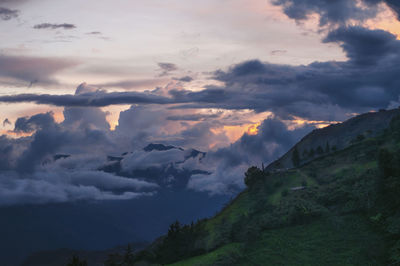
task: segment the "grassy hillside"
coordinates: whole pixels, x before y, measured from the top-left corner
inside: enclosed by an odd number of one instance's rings
[[[167,234],[145,250],[135,255],[130,261],[126,261],[124,265],[168,264],[173,265],[389,265],[400,265],[400,200],[397,194],[400,190],[400,118],[392,121],[391,125],[382,135],[365,139],[360,139],[346,149],[329,153],[298,168],[270,173],[253,167],[247,171],[245,181],[248,188],[234,199],[230,204],[214,217],[189,225],[173,224]]]

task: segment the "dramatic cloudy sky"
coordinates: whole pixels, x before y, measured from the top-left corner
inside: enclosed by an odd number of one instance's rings
[[[234,189],[243,187],[243,173],[249,165],[270,162],[280,156],[310,130],[344,120],[358,113],[380,109],[398,107],[400,90],[400,5],[398,0],[207,0],[153,0],[149,1],[105,0],[70,1],[52,0],[0,0],[0,117],[1,121],[0,154],[0,204],[61,202],[84,199],[99,200],[128,199],[156,194],[158,185],[138,176],[125,177],[100,171],[109,156],[119,156],[126,151],[130,154],[120,162],[124,169],[135,169],[144,165],[154,167],[181,162],[186,153],[178,149],[162,152],[144,152],[143,147],[150,143],[161,143],[208,152],[202,161],[185,161],[185,169],[202,170],[190,177],[187,188],[212,194],[231,193]],[[72,155],[54,161],[55,154]]]

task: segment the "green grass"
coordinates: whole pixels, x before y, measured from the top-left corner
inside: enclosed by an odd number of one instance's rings
[[[218,237],[217,232],[219,232],[218,228],[223,224],[231,225],[233,224],[244,215],[247,215],[253,201],[249,197],[248,191],[245,191],[238,195],[232,203],[221,211],[221,212],[211,219],[206,221],[204,228],[208,233],[208,237],[206,239],[206,249],[214,249],[215,241]]]
[[[258,240],[249,244],[237,243],[232,243],[221,247],[209,253],[172,264],[170,266],[182,266],[221,265],[241,265],[245,266],[258,265],[284,266],[299,265],[319,266],[338,265],[342,266],[351,265],[361,265],[365,266],[374,265],[383,265],[382,258],[385,247],[382,239],[373,229],[368,222],[368,219],[358,215],[348,215],[346,216],[334,216],[320,219],[308,224],[287,227],[279,229],[270,230],[266,230],[262,232]]]
[[[233,258],[238,258],[242,256],[243,245],[238,243],[232,243],[221,247],[207,254],[195,257],[179,262],[169,265],[174,266],[193,266],[214,265],[219,263],[217,262],[225,261],[229,262]]]
[[[383,247],[382,240],[373,231],[363,217],[352,215],[353,216],[335,217],[328,219],[321,219],[310,224],[288,227],[280,229],[264,231],[260,239],[256,242],[247,247],[241,260],[239,265],[339,265],[381,265],[382,263],[379,256],[382,252]]]
[[[374,211],[369,207],[369,199],[373,203],[376,178],[378,173],[377,154],[382,143],[374,142],[362,142],[314,160],[299,168],[286,171],[266,174],[257,182],[241,193],[217,215],[200,223],[198,227],[201,234],[196,241],[208,253],[181,261],[170,265],[290,265],[364,265],[386,265],[389,247],[385,235],[378,231],[369,218]],[[302,186],[305,180],[308,188],[292,192],[290,188]],[[288,190],[287,196],[282,195],[283,190]]]

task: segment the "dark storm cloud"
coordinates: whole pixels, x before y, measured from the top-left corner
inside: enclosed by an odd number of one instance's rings
[[[57,24],[47,23],[42,23],[40,24],[34,25],[33,29],[53,29],[51,30],[58,29],[63,29],[68,30],[77,28],[76,27],[76,25],[68,23]]]
[[[400,20],[400,2],[397,0],[384,0],[385,3],[396,13],[399,20]]]
[[[250,109],[258,112],[267,111],[272,111],[281,117],[287,119],[293,115],[314,120],[342,120],[346,118],[346,113],[363,112],[373,109],[385,108],[394,100],[398,99],[400,84],[400,42],[394,35],[382,30],[372,30],[357,26],[351,27],[340,27],[330,32],[323,41],[327,43],[338,43],[348,57],[348,61],[339,61],[316,62],[306,65],[297,66],[274,64],[254,60],[241,63],[233,66],[226,71],[215,71],[215,79],[224,83],[224,86],[208,86],[200,91],[194,91],[178,89],[169,90],[169,97],[161,96],[154,93],[144,92],[113,92],[97,91],[76,95],[47,95],[25,94],[0,97],[0,102],[31,102],[61,106],[106,106],[116,104],[176,104],[173,108],[217,108],[237,110],[242,109]],[[170,66],[164,69],[175,69]]]
[[[1,7],[0,8],[0,19],[3,20],[9,20],[15,18],[17,18],[19,14],[19,11],[17,10],[12,10],[7,8]]]
[[[259,111],[272,111],[283,117],[291,115],[321,120],[343,120],[345,112],[360,112],[387,107],[391,100],[397,99],[399,95],[400,79],[398,75],[400,71],[400,43],[393,34],[380,30],[371,30],[360,27],[341,27],[329,33],[324,42],[335,42],[340,44],[349,59],[343,62],[330,61],[326,62],[315,62],[308,65],[294,66],[265,63],[255,60],[246,62],[233,66],[227,71],[216,71],[216,79],[225,83],[225,86],[217,87],[210,87],[200,92],[174,91],[170,92],[175,98],[188,101],[191,99],[193,103],[184,106],[188,108],[199,107],[216,107],[230,109],[243,109],[247,108]]]
[[[224,83],[224,86],[207,86],[204,90],[196,91],[171,89],[168,97],[145,92],[118,92],[108,93],[104,91],[91,92],[80,95],[46,95],[26,94],[0,97],[0,102],[35,102],[41,104],[49,104],[59,106],[105,106],[115,104],[135,104],[139,103],[156,104],[178,104],[173,108],[218,108],[235,110],[244,109],[250,109],[258,112],[267,111],[272,111],[283,118],[288,119],[293,115],[314,120],[336,121],[346,119],[346,113],[363,112],[373,109],[385,108],[394,100],[398,99],[400,84],[400,42],[393,34],[380,30],[372,30],[356,26],[354,27],[340,27],[330,32],[323,41],[327,43],[338,43],[348,57],[348,61],[341,61],[315,62],[308,65],[293,66],[267,63],[256,60],[244,62],[233,66],[227,71],[215,71],[215,79]]]
[[[53,78],[54,75],[62,70],[76,66],[79,63],[72,60],[57,58],[32,57],[16,56],[6,56],[2,55],[4,56],[0,56],[0,76],[2,77],[11,78],[22,81],[26,82],[29,84],[35,83],[48,84],[52,84],[57,83]]]
[[[244,187],[243,181],[244,173],[250,165],[256,165],[261,167],[262,162],[266,164],[276,159],[289,149],[305,135],[315,128],[311,126],[306,126],[293,130],[289,130],[285,124],[280,120],[276,118],[268,118],[260,124],[258,134],[254,135],[250,135],[244,134],[239,140],[227,147],[208,152],[203,164],[215,166],[209,169],[210,174],[207,175],[203,174],[193,175],[188,184],[188,188],[200,191],[206,191],[212,194],[223,194],[236,193]]]
[[[14,132],[20,133],[21,132],[26,133],[30,133],[37,130],[45,128],[49,128],[55,124],[54,119],[52,113],[45,113],[43,114],[39,114],[29,117],[22,117],[17,119],[15,123]]]
[[[375,17],[379,11],[378,4],[380,3],[384,3],[392,9],[400,19],[400,2],[397,0],[362,0],[362,5],[360,5],[358,0],[317,0],[319,1],[311,0],[273,0],[273,4],[282,6],[284,12],[288,17],[300,22],[308,19],[311,14],[318,14],[320,17],[320,26],[331,25],[345,25],[351,20],[362,21],[366,19]]]
[[[104,125],[106,114],[97,108],[89,108],[81,109],[67,108],[64,112],[65,121],[61,123],[56,123],[51,113],[38,114],[31,117],[24,117],[17,120],[14,131],[32,133],[32,136],[11,139],[0,135],[0,206],[22,204],[41,204],[55,202],[69,202],[79,200],[125,200],[143,196],[152,196],[158,187],[156,184],[132,178],[127,178],[96,170],[107,162],[107,157],[103,147],[114,147],[108,139],[109,127]],[[73,153],[75,155],[57,160],[52,159],[55,154],[61,150],[67,154]]]
[[[185,76],[183,77],[179,78],[175,78],[173,79],[179,81],[184,82],[189,82],[193,81],[193,78],[189,76]]]
[[[172,72],[178,70],[178,66],[172,63],[164,62],[159,62],[158,65],[162,72],[159,75],[160,77],[168,75]]]
[[[8,118],[6,118],[3,122],[3,127],[7,126],[8,125],[12,125],[12,124]]]
[[[312,126],[306,126],[293,130],[289,130],[285,124],[280,120],[276,118],[268,118],[262,122],[258,129],[260,131],[255,135],[244,134],[240,139],[230,146],[225,148],[222,148],[213,153],[213,156],[223,158],[228,166],[234,166],[243,163],[249,164],[254,163],[260,164],[263,162],[270,162],[278,157],[288,150],[304,136],[315,128]],[[257,163],[252,156],[256,156]]]
[[[176,121],[203,121],[203,120],[219,118],[221,114],[217,113],[215,114],[197,114],[179,115],[169,116],[168,115],[167,120]]]
[[[178,68],[175,64],[171,63],[167,63],[163,62],[165,63],[158,63],[158,65],[162,70],[170,72],[168,71],[174,71],[178,69]]]
[[[116,92],[108,93],[101,91],[94,93],[88,93],[77,95],[61,95],[39,94],[23,94],[8,96],[0,96],[0,102],[12,103],[25,102],[33,102],[39,104],[44,104],[57,106],[96,107],[102,107],[111,105],[126,104],[171,104],[177,102],[169,98],[146,93],[132,92]]]
[[[360,27],[351,27],[349,28],[340,28],[334,31],[330,32],[324,40],[325,43],[334,42],[339,43],[350,60],[348,63],[353,63],[360,66],[371,66],[379,63],[384,60],[391,59],[391,57],[399,57],[400,47],[399,42],[396,38],[396,36],[388,32],[381,30],[371,30]]]

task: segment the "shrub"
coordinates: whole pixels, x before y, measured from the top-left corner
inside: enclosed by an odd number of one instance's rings
[[[245,178],[244,181],[247,187],[249,187],[253,185],[257,180],[261,180],[263,176],[263,172],[258,167],[254,166],[253,166],[249,168],[245,174]]]

